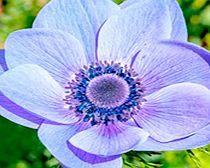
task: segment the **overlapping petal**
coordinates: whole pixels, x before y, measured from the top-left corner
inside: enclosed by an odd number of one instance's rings
[[[122,166],[122,160],[120,156],[116,156],[104,157],[91,154],[87,153],[88,152],[83,151],[70,147],[68,141],[78,130],[78,126],[66,125],[67,126],[62,125],[58,126],[59,125],[42,124],[39,130],[38,134],[40,139],[43,143],[49,150],[61,163],[67,167],[71,167],[90,168],[108,168],[112,167],[117,168],[121,168]],[[77,157],[78,154],[83,154]],[[90,142],[86,142],[87,144]]]
[[[139,143],[143,143],[148,138],[149,134],[145,131],[137,127],[130,126],[120,123],[115,124],[117,123],[106,126],[104,125],[95,126],[91,128],[78,133],[72,137],[69,141],[72,145],[87,152],[95,154],[108,156],[112,155],[121,154],[131,150],[135,145]]]
[[[202,147],[210,143],[210,125],[208,125],[194,134],[180,139],[177,139],[173,141],[164,143],[162,142],[157,141],[151,138],[148,138],[146,142],[142,144],[142,143],[137,145],[134,150],[141,151],[157,151],[180,150],[184,150],[196,148]]]
[[[136,54],[138,52],[147,45],[151,43],[152,40],[158,40],[163,39],[170,38],[171,29],[170,18],[169,13],[165,4],[164,0],[151,0],[144,4],[146,5],[142,8],[141,4],[132,5],[122,10],[116,15],[108,19],[101,29],[99,33],[98,46],[98,54],[99,60],[117,61],[124,63],[129,64],[131,60]]]
[[[36,28],[43,28],[58,29],[70,33],[78,39],[86,50],[86,55],[89,61],[95,61],[95,51],[97,47],[96,42],[96,35],[101,25],[105,22],[108,17],[118,12],[119,6],[110,0],[92,0],[88,1],[84,0],[53,0],[43,8],[36,18],[33,27]]]
[[[196,53],[206,61],[209,65],[210,67],[210,52],[204,48],[203,48],[199,46],[189,42],[184,42],[178,41],[172,40],[174,41],[166,41],[166,43],[167,43],[179,46],[185,48],[194,52],[195,53]]]
[[[37,129],[42,122],[43,122],[43,119],[40,118],[30,113],[30,112],[19,106],[10,100],[6,97],[0,92],[0,115],[14,122],[27,127],[36,129],[36,127]],[[0,49],[0,75],[4,72],[8,70],[5,59],[5,51],[2,49]]]
[[[145,97],[146,101],[142,106],[142,108],[139,112],[134,118],[138,125],[149,132],[151,137],[158,141],[163,142],[167,142],[171,141],[191,135],[209,124],[210,118],[210,90],[203,86],[198,84],[186,83],[181,83],[179,84],[171,85],[160,90],[150,95]]]
[[[181,9],[177,1],[178,0],[165,0],[167,5],[168,5],[168,9],[170,13],[171,23],[172,21],[172,26],[171,39],[182,41],[187,41],[188,37],[187,27],[185,21],[182,10]]]
[[[187,41],[188,34],[187,33],[187,29],[185,21],[182,10],[177,2],[177,0],[165,0],[165,4],[166,6],[169,11],[171,23],[169,24],[172,24],[172,28],[170,38],[171,39],[183,41]],[[136,3],[137,3],[142,6],[139,8],[144,8],[144,6],[149,0],[125,0],[121,5],[122,8],[125,8],[130,6],[131,5],[136,5]]]
[[[58,31],[47,29],[25,29],[27,30],[22,30],[12,33],[8,38],[5,45],[6,52],[5,55],[7,63],[9,68],[13,68],[19,65],[24,64],[36,64],[42,67],[48,71],[53,78],[57,80],[61,84],[66,85],[70,78],[73,73],[78,71],[81,67],[87,64],[87,61],[85,56],[84,51],[79,42],[79,41],[69,34]]]
[[[181,45],[185,43],[177,43],[173,41],[162,41],[162,42],[151,45],[140,52],[136,58],[134,62],[132,67],[138,72],[140,78],[142,78],[142,83],[146,90],[145,93],[147,95],[156,91],[164,87],[174,84],[184,82],[189,82],[201,84],[209,88],[210,86],[210,68],[207,62],[203,59],[204,55],[203,53],[207,54],[205,57],[210,57],[210,53],[200,48],[199,49],[190,44]]]
[[[71,123],[76,121],[77,119],[72,112],[65,108],[65,103],[63,102],[64,94],[64,90],[48,73],[48,72],[41,68],[36,65],[23,65],[10,70],[6,72],[0,76],[0,91],[13,102],[27,110],[31,111],[33,114],[46,119],[60,123]]]
[[[44,120],[33,115],[29,112],[25,110],[22,110],[22,108],[18,106],[13,106],[13,109],[8,109],[11,111],[9,111],[1,106],[0,107],[0,116],[4,117],[14,122],[23,126],[28,127],[33,129],[37,129],[39,126],[43,121]],[[1,103],[2,105],[2,98],[0,104]],[[7,105],[9,104],[6,105],[11,107],[11,105]],[[0,95],[0,97],[1,99],[2,97]]]

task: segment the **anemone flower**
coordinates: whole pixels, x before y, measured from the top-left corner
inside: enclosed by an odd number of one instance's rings
[[[10,34],[5,45],[5,57],[1,57],[1,74],[0,78],[1,104],[1,115],[15,122],[31,128],[38,128],[38,136],[42,142],[64,167],[75,168],[122,168],[121,154],[131,150],[142,151],[156,151],[179,150],[195,148],[206,145],[210,142],[210,68],[208,63],[210,56],[208,51],[187,42],[187,31],[181,10],[175,0],[146,0],[142,1],[134,0],[126,1],[120,7],[109,0],[51,0],[40,12],[34,22],[32,29],[20,30]]]

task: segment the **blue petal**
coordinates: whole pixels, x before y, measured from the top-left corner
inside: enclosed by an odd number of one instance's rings
[[[8,69],[5,59],[5,50],[4,49],[0,49],[0,76],[4,71],[8,70]]]
[[[74,152],[71,151],[69,147],[70,147],[68,143],[69,138],[71,137],[78,132],[78,126],[74,125],[75,126],[69,125],[58,125],[42,124],[40,128],[38,133],[39,137],[42,142],[48,149],[64,166],[74,168],[74,167],[83,168],[108,168],[112,167],[117,168],[121,168],[122,166],[122,159],[119,155],[118,157],[114,156],[104,158],[101,156],[94,155],[83,151],[79,152],[77,148],[76,151],[73,149]],[[81,157],[77,155],[82,154]]]
[[[136,58],[134,62],[132,67],[136,70],[142,80],[142,84],[146,89],[145,94],[147,95],[156,91],[164,87],[174,84],[183,82],[187,82],[196,83],[204,85],[210,89],[210,68],[206,61],[202,58],[210,59],[210,53],[207,51],[199,47],[197,47],[188,43],[177,42],[172,40],[165,40],[157,43],[154,43],[150,46],[143,48]]]
[[[86,50],[86,55],[90,62],[95,61],[96,39],[96,35],[98,30],[107,18],[112,15],[116,13],[120,8],[110,0],[89,0],[91,1],[83,0],[53,0],[43,8],[38,15],[34,22],[33,27],[36,28],[42,28],[59,29],[70,33],[78,39]]]
[[[165,0],[165,5],[166,5],[170,15],[172,27],[171,36],[170,38],[175,40],[186,41],[188,36],[187,29],[185,21],[182,10],[181,9],[177,1],[178,0]],[[122,8],[125,8],[130,6],[131,5],[136,5],[136,3],[141,4],[142,6],[142,8],[144,8],[144,4],[151,0],[138,1],[140,0],[125,0],[121,5]]]
[[[172,23],[172,27],[171,38],[175,40],[186,41],[187,41],[188,37],[187,27],[185,21],[182,10],[181,9],[177,1],[178,0],[166,0],[166,5],[167,3],[168,7],[169,10]]]
[[[199,46],[189,42],[185,43],[187,42],[174,41],[166,40],[167,41],[162,41],[166,44],[170,44],[179,46],[187,49],[192,51],[197,54],[205,60],[209,65],[210,67],[210,52],[207,50]]]
[[[131,126],[126,125],[121,123],[117,123],[115,124],[111,124],[107,126],[105,125],[97,125],[93,127],[86,130],[80,132],[73,136],[69,141],[72,145],[80,149],[88,152],[93,154],[100,155],[108,156],[120,154],[127,152],[133,149],[133,148],[136,144],[145,142],[149,135],[147,132],[137,127]]]
[[[31,128],[37,129],[39,126],[43,121],[44,120],[34,115],[30,112],[19,106],[10,100],[6,97],[0,92],[0,115],[18,124]]]
[[[170,37],[171,30],[170,17],[163,0],[149,0],[142,8],[141,4],[136,3],[136,5],[132,5],[122,10],[116,15],[108,19],[102,27],[99,33],[98,44],[98,54],[99,60],[104,60],[121,62],[127,64],[129,64],[133,56],[143,48],[154,40],[166,39]]]
[[[160,151],[179,150],[185,150],[202,147],[206,145],[210,144],[210,125],[209,125],[192,135],[181,139],[177,139],[173,141],[165,143],[160,142],[155,140],[151,138],[148,138],[148,139],[145,143],[137,145],[134,150],[141,151]]]
[[[68,146],[71,151],[80,159],[85,162],[87,162],[91,164],[97,164],[105,162],[108,162],[116,159],[120,157],[120,155],[116,155],[108,157],[104,157],[102,156],[96,155],[89,153],[86,152],[77,148],[68,142]]]
[[[22,30],[15,32],[10,35],[6,41],[5,48],[6,52],[5,53],[6,60],[9,68],[13,68],[22,64],[36,64],[47,70],[53,78],[59,82],[59,84],[65,85],[70,81],[71,75],[78,71],[82,67],[88,63],[85,56],[84,51],[78,40],[68,33],[64,32],[47,29],[25,29],[27,30]]]
[[[139,126],[149,132],[151,137],[158,141],[163,142],[167,142],[171,141],[191,135],[195,133],[209,124],[210,118],[210,90],[203,86],[198,84],[188,83],[181,83],[168,86],[148,96],[144,97],[146,101],[143,103],[142,108],[137,115],[134,115],[134,119]]]
[[[41,68],[36,65],[30,65],[26,64],[17,67],[6,72],[0,76],[0,91],[7,97],[18,105],[28,110],[37,117],[56,122],[61,123],[71,123],[77,120],[74,115],[74,113],[69,110],[65,108],[65,103],[63,102],[64,94],[64,90],[45,70]]]
[[[43,121],[43,119],[37,117],[31,114],[30,113],[30,112],[17,105],[6,97],[0,92],[0,115],[14,122],[24,126],[32,128],[37,129],[39,126]],[[5,50],[1,49],[0,50],[0,75],[4,72],[8,70],[8,68],[5,59]]]

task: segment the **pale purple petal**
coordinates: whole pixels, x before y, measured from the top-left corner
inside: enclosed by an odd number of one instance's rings
[[[114,160],[120,157],[120,155],[118,155],[106,157],[101,156],[88,153],[84,151],[79,149],[79,148],[74,147],[73,145],[68,142],[66,143],[68,143],[68,147],[77,157],[83,161],[87,162],[91,164],[97,164],[110,161],[113,160]]]
[[[187,37],[188,37],[187,33],[187,29],[185,21],[182,10],[181,9],[177,1],[175,0],[165,0],[165,4],[168,10],[169,10],[170,18],[171,22],[169,23],[172,24],[172,29],[170,38],[173,39],[183,41],[187,41]],[[143,8],[144,8],[145,3],[149,2],[151,0],[126,0],[121,4],[121,8],[125,8],[130,6],[131,5],[138,5],[135,3],[137,3],[142,6],[140,7]],[[158,3],[159,1],[155,2]]]
[[[187,41],[188,37],[188,35],[186,23],[184,18],[183,13],[177,1],[178,0],[165,0],[167,5],[168,5],[168,10],[169,10],[172,23],[172,26],[171,39],[183,41]]]
[[[87,61],[85,56],[84,51],[79,42],[79,41],[69,34],[68,33],[64,33],[60,31],[56,31],[48,29],[25,29],[27,30],[22,30],[12,33],[8,38],[5,45],[6,51],[5,55],[7,63],[9,68],[13,68],[19,65],[24,64],[36,64],[42,67],[48,71],[52,77],[58,81],[61,85],[66,85],[73,73],[78,71],[81,67],[87,64]]]
[[[21,107],[16,104],[10,100],[6,97],[0,92],[0,115],[16,123],[30,128],[37,129],[39,126],[43,121],[44,120],[34,115],[28,111]]]
[[[38,133],[39,137],[42,142],[55,157],[64,165],[69,166],[67,167],[92,168],[108,168],[112,167],[117,168],[121,168],[122,166],[122,160],[120,156],[116,156],[104,157],[91,154],[88,153],[77,149],[71,146],[68,142],[69,138],[71,137],[78,132],[78,127],[77,125],[71,126],[73,125],[63,125],[58,126],[47,124],[42,124],[40,128]]]
[[[4,71],[8,70],[8,68],[6,64],[5,57],[5,50],[1,49],[0,50],[0,76]]]
[[[112,124],[107,126],[105,125],[97,125],[74,135],[69,141],[72,145],[80,149],[88,152],[94,154],[102,155],[107,156],[113,155],[120,154],[130,151],[137,144],[146,141],[146,140],[149,135],[148,133],[141,129],[140,128],[131,126],[125,125],[121,123],[116,123],[118,124]]]
[[[71,123],[76,121],[76,119],[71,111],[65,108],[65,103],[63,102],[64,94],[64,90],[48,73],[48,72],[41,68],[35,65],[24,64],[26,65],[19,66],[6,72],[0,76],[0,89],[2,93],[12,101],[13,101],[18,105],[31,112],[39,117],[60,123]]]
[[[0,92],[0,115],[12,121],[21,125],[35,129],[37,129],[39,126],[43,121],[44,120],[40,118],[36,116],[35,116],[26,110],[21,107],[17,105],[6,97]],[[0,74],[8,70],[8,68],[5,59],[5,50],[1,49],[0,50]]]
[[[35,123],[33,118],[33,122],[27,119],[25,119],[19,116],[12,113],[1,107],[0,108],[0,116],[1,116],[11,121],[20,125],[34,129],[37,129],[39,126],[39,124]],[[38,120],[39,122],[39,118],[35,118]]]
[[[151,43],[151,39],[154,40],[158,40],[163,39],[170,38],[171,26],[170,21],[170,17],[163,0],[155,1],[157,0],[151,0],[144,4],[144,8],[141,8],[141,5],[136,4],[122,10],[116,15],[107,20],[101,29],[99,33],[98,46],[98,56],[99,60],[104,60],[121,62],[129,64],[133,56],[149,43]]]
[[[204,85],[209,88],[210,86],[210,68],[206,61],[202,58],[203,52],[210,57],[210,53],[207,52],[201,49],[199,50],[190,44],[186,44],[187,48],[183,45],[179,45],[175,42],[171,41],[163,41],[159,43],[154,43],[148,47],[146,47],[139,53],[134,62],[132,67],[136,70],[142,80],[142,84],[146,90],[144,94],[148,95],[149,94],[159,90],[160,89],[169,85],[183,82],[187,82],[196,83]]]
[[[208,125],[210,120],[210,90],[205,87],[201,85],[189,83],[181,83],[166,87],[150,95],[145,97],[146,101],[142,106],[142,108],[139,112],[138,115],[134,115],[134,119],[138,125],[150,133],[150,136],[156,140],[163,142],[173,141],[173,140],[185,137],[194,134],[195,132]]]
[[[33,27],[36,28],[43,28],[58,29],[70,33],[78,39],[86,50],[86,55],[89,61],[95,61],[96,40],[95,38],[98,30],[107,18],[112,15],[118,12],[119,6],[110,0],[94,0],[90,1],[82,0],[53,0],[45,6],[40,12],[34,22]]]
[[[165,43],[173,44],[187,49],[193,51],[195,53],[196,53],[206,61],[209,65],[210,67],[210,52],[204,48],[203,48],[199,46],[189,42],[184,42],[176,41],[172,40],[174,41],[165,41]]]
[[[194,134],[190,136],[180,139],[175,140],[170,142],[164,143],[157,141],[149,137],[145,143],[137,145],[134,150],[141,151],[160,151],[179,150],[184,150],[196,148],[202,147],[206,145],[210,144],[210,125],[209,125],[204,128],[200,130]]]

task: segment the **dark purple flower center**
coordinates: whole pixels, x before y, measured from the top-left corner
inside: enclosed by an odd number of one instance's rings
[[[117,107],[121,105],[125,102],[129,95],[129,86],[127,82],[123,79],[117,76],[118,75],[108,74],[103,74],[103,75],[96,77],[90,81],[90,82],[86,90],[86,95],[90,101],[96,105],[97,106],[103,108],[113,108]]]
[[[125,122],[132,117],[140,107],[142,100],[143,89],[140,80],[137,76],[133,69],[129,69],[127,66],[123,67],[118,64],[104,62],[106,63],[97,63],[88,67],[85,66],[80,72],[76,74],[75,80],[68,82],[68,86],[66,88],[66,92],[67,94],[64,100],[67,105],[68,105],[69,109],[74,111],[77,117],[78,117],[85,122],[89,122],[93,125],[100,124],[106,124],[112,123],[116,120],[123,122]]]

